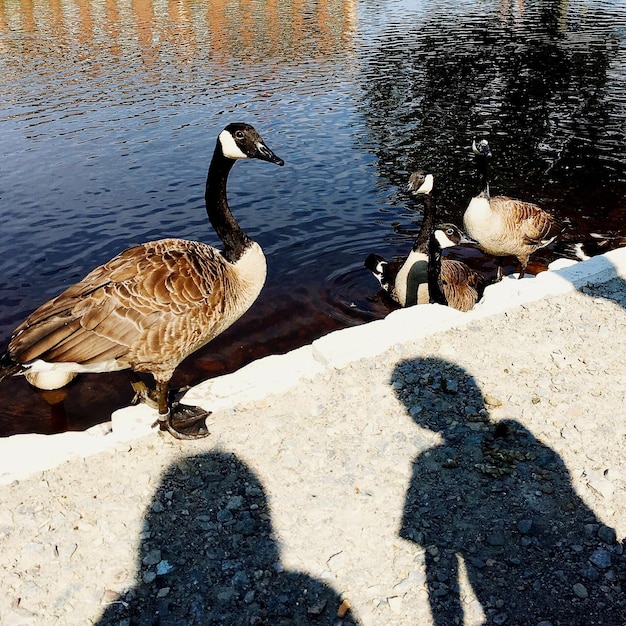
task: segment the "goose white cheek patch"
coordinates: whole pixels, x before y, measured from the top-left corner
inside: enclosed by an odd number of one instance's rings
[[[434,178],[432,174],[427,174],[424,181],[417,191],[417,193],[423,193],[427,194],[431,192],[433,188],[434,182]]]
[[[455,244],[447,236],[444,232],[440,230],[435,230],[435,237],[441,248],[453,247]]]
[[[220,133],[219,138],[224,156],[233,159],[239,159],[248,158],[246,154],[238,147],[233,137],[228,131],[225,130]]]

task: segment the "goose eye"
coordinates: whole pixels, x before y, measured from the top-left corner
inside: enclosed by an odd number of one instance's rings
[[[244,139],[244,135],[243,131],[239,130],[240,131],[236,131],[235,136],[237,139],[242,140]]]

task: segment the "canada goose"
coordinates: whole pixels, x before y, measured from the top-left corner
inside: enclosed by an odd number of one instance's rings
[[[497,281],[502,278],[502,266],[505,256],[516,256],[520,265],[519,279],[523,278],[530,255],[538,249],[548,245],[559,235],[563,228],[561,222],[537,205],[504,196],[490,196],[487,172],[487,163],[491,153],[487,140],[473,141],[472,147],[478,171],[481,177],[481,192],[471,200],[464,214],[464,227],[469,236],[477,240],[481,248],[487,253],[497,257],[498,265]]]
[[[151,391],[134,375],[133,385],[140,399],[157,408],[160,428],[181,439],[192,439],[209,435],[204,422],[208,414],[200,408],[171,403],[168,396],[168,384],[175,369],[182,360],[226,329],[248,309],[260,293],[266,277],[266,261],[260,246],[245,234],[230,211],[226,191],[228,174],[237,159],[256,158],[283,166],[284,162],[270,150],[256,130],[248,124],[231,123],[219,134],[207,175],[205,197],[208,218],[224,246],[219,250],[201,242],[170,238],[138,245],[125,251],[91,272],[83,279],[37,309],[13,333],[7,351],[0,358],[0,379],[13,374],[53,372],[107,372],[125,369],[152,374],[156,382],[156,391]]]
[[[583,261],[617,248],[626,246],[626,236],[612,235],[604,235],[596,233],[590,233],[588,240],[575,242],[569,241],[560,241],[555,245],[554,252],[557,257],[563,257],[579,261]]]
[[[368,255],[364,264],[378,280],[381,286],[391,297],[395,301],[403,307],[428,302],[427,288],[428,274],[428,239],[435,220],[435,204],[432,192],[434,184],[434,176],[420,169],[410,176],[407,187],[413,194],[424,196],[424,213],[421,228],[409,254],[399,268],[375,253]]]
[[[468,238],[454,224],[441,224],[434,229],[431,235],[429,243],[429,259],[428,282],[430,301],[439,304],[443,304],[464,312],[472,309],[480,297],[484,284],[483,276],[471,269],[462,261],[442,257],[442,249],[450,247],[463,243],[476,243]]]
[[[393,294],[398,267],[393,268],[395,266],[376,253],[370,253],[366,258],[363,265],[371,272],[378,281],[383,290],[393,296]]]

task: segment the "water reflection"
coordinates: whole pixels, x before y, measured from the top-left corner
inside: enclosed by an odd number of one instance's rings
[[[374,298],[376,287],[360,264],[374,249],[388,258],[406,254],[421,215],[404,190],[408,172],[418,165],[430,167],[438,177],[442,218],[457,221],[474,189],[473,164],[468,152],[471,133],[487,131],[496,156],[492,165],[495,190],[539,202],[572,222],[572,237],[592,231],[624,233],[626,179],[623,131],[626,120],[625,64],[626,6],[608,1],[555,3],[546,1],[466,3],[383,0],[221,0],[217,2],[150,0],[115,1],[51,0],[37,3],[0,0],[1,173],[0,342],[36,307],[127,246],[169,235],[218,243],[206,221],[203,205],[204,180],[216,133],[229,121],[244,120],[258,127],[287,162],[269,186],[265,174],[253,167],[233,172],[229,190],[233,209],[244,228],[264,247],[269,265],[268,282],[257,303],[233,329],[182,365],[175,384],[195,383],[209,375],[234,370],[252,359],[292,349],[334,329],[384,316],[388,306]],[[102,376],[78,380],[67,400],[70,429],[106,419],[109,404],[124,405],[126,382]],[[5,381],[0,387],[0,434],[30,429],[33,421],[48,419],[47,404],[34,396],[23,381]]]
[[[13,53],[14,67],[23,67],[24,54],[34,57],[45,45],[49,54],[66,55],[68,45],[79,58],[89,59],[96,53],[122,58],[139,52],[146,66],[159,69],[172,65],[180,67],[197,62],[199,56],[219,59],[228,64],[233,58],[240,57],[247,63],[274,57],[292,60],[316,58],[332,55],[353,45],[352,35],[356,20],[356,0],[297,0],[287,3],[276,0],[220,0],[209,3],[187,0],[172,2],[153,0],[133,0],[127,7],[113,0],[107,0],[104,4],[88,0],[65,2],[50,0],[39,5],[29,2],[0,2],[0,34],[12,36],[3,40],[0,49],[3,53]],[[34,35],[45,37],[46,41],[37,40]]]
[[[394,22],[361,59],[363,74],[373,78],[363,82],[363,111],[383,175],[399,186],[406,178],[406,174],[422,164],[431,168],[445,183],[443,200],[449,219],[458,220],[474,190],[469,145],[474,134],[486,134],[498,152],[493,164],[493,190],[535,201],[575,221],[594,220],[594,227],[605,232],[607,215],[623,206],[621,200],[626,190],[626,150],[623,139],[624,72],[625,60],[623,41],[614,26],[625,21],[624,8],[613,2],[582,4],[539,1],[522,3],[500,2],[485,14],[484,5],[461,4],[452,11],[446,2],[431,3],[404,16],[411,27],[400,30]]]

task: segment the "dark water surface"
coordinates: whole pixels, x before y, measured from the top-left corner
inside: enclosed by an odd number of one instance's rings
[[[469,146],[474,133],[487,134],[494,153],[492,190],[537,202],[569,222],[567,237],[574,239],[596,232],[626,235],[626,3],[617,1],[456,2],[407,0],[248,0],[213,2],[138,0],[128,3],[75,0],[22,3],[0,0],[0,345],[8,340],[13,329],[36,307],[120,251],[139,242],[170,236],[198,239],[220,245],[206,218],[203,202],[205,176],[217,134],[230,121],[252,122],[287,166],[280,169],[261,162],[237,163],[229,181],[230,205],[245,230],[263,246],[268,259],[269,279],[258,301],[237,324],[178,368],[173,384],[191,384],[238,368],[251,360],[301,346],[330,331],[384,316],[389,311],[361,262],[371,250],[392,258],[406,254],[420,220],[419,209],[404,192],[409,171],[424,165],[436,174],[442,218],[458,222],[476,186]],[[69,388],[62,414],[58,396],[43,398],[18,377],[0,384],[0,435],[84,428],[108,419],[111,411],[129,403],[131,393],[124,374],[83,376]]]

